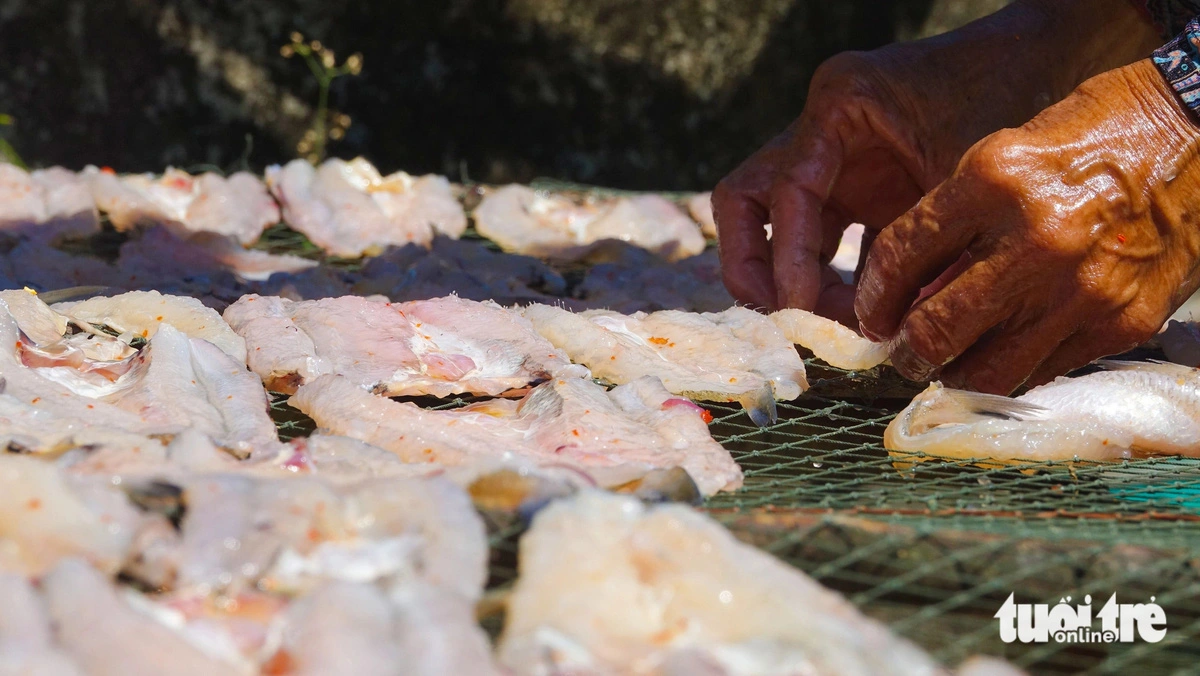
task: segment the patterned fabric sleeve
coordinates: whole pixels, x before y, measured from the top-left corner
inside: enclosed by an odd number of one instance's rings
[[[1196,17],[1187,23],[1182,33],[1153,53],[1152,60],[1179,96],[1182,101],[1195,115],[1200,116],[1200,17]]]
[[[1134,0],[1143,6],[1149,17],[1166,37],[1176,34],[1183,30],[1189,21],[1200,13],[1200,0]]]

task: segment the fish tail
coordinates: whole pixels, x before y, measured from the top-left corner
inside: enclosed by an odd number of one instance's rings
[[[760,427],[765,427],[777,421],[777,409],[773,391],[770,382],[765,382],[763,386],[742,395],[738,400],[754,423]]]

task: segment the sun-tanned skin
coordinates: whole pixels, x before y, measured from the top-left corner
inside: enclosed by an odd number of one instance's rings
[[[815,74],[806,107],[799,119],[720,183],[713,195],[726,283],[735,298],[758,307],[805,307],[860,327],[869,337],[892,340],[892,360],[903,374],[991,392],[1008,392],[1024,382],[1040,382],[1097,357],[1122,350],[1149,336],[1199,282],[1200,226],[1185,204],[1200,167],[1194,160],[1200,131],[1147,57],[1163,40],[1128,0],[1020,0],[999,13],[942,37],[834,58]],[[865,223],[871,246],[864,245],[857,294],[827,267],[843,229],[851,222]],[[773,223],[773,239],[765,239],[762,224]]]

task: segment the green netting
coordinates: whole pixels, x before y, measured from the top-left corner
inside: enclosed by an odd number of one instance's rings
[[[1134,668],[1147,673],[1200,673],[1200,460],[1177,458],[1149,458],[1117,462],[1025,463],[1006,466],[886,452],[881,443],[883,429],[914,393],[891,373],[849,374],[810,364],[815,386],[800,400],[780,405],[780,422],[764,429],[754,428],[739,410],[715,406],[714,435],[731,451],[747,473],[744,490],[714,497],[705,506],[740,536],[802,569],[950,664],[979,653],[1003,656],[1034,673],[1126,673]],[[1147,602],[1152,595],[1167,613],[1169,633],[1161,644],[1007,645],[1000,641],[995,613],[1012,592],[1019,602],[1053,603],[1065,596],[1093,595],[1097,609],[1114,591],[1123,602]]]
[[[715,417],[711,431],[742,465],[746,479],[742,490],[713,497],[703,506],[741,538],[768,551],[844,594],[862,609],[952,665],[975,653],[1002,656],[1035,673],[1126,673],[1134,668],[1147,673],[1200,673],[1200,461],[1180,458],[1147,458],[1119,462],[1025,463],[1000,467],[963,460],[950,461],[910,454],[890,455],[880,444],[886,423],[920,390],[886,369],[860,374],[841,372],[807,360],[812,389],[795,402],[779,404],[779,422],[757,429],[735,405],[707,405]],[[1097,609],[1114,591],[1122,602],[1147,602],[1152,595],[1167,613],[1169,634],[1163,642],[1110,645],[1006,645],[1000,641],[994,614],[1012,592],[1019,602],[1053,603],[1065,596],[1093,595]],[[492,522],[492,586],[503,586],[514,578],[520,523],[502,519]],[[311,422],[278,401],[277,416],[284,436],[309,433]],[[461,406],[467,399],[425,403],[441,408]]]

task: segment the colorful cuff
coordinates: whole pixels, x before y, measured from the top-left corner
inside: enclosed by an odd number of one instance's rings
[[[1200,116],[1200,17],[1191,19],[1181,34],[1153,53],[1152,58],[1153,62],[1186,106],[1196,115]]]

